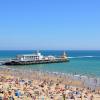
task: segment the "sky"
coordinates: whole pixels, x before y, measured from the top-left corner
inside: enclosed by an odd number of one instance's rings
[[[0,0],[0,50],[16,50],[43,49],[47,49],[54,50],[58,49],[75,50],[100,50],[100,0]]]

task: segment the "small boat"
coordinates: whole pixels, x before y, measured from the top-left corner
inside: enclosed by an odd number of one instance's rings
[[[69,61],[67,56],[66,55],[65,51],[63,55],[59,57],[51,56],[44,56],[38,51],[37,53],[33,54],[27,54],[23,55],[25,54],[21,55],[17,55],[15,59],[11,59],[11,60],[5,62],[4,65],[23,65],[36,64],[40,64],[53,63],[60,63]]]

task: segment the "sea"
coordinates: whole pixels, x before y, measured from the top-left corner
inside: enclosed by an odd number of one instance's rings
[[[12,66],[3,66],[1,65],[0,67],[3,68],[7,68],[20,70],[24,71],[25,70],[29,71],[36,70],[47,72],[61,73],[72,74],[85,75],[95,77],[100,77],[100,51],[98,50],[40,50],[41,54],[45,56],[50,55],[56,56],[57,57],[63,55],[64,51],[65,51],[68,57],[69,61],[70,62],[59,63],[45,64],[29,65]],[[16,55],[25,54],[31,54],[36,52],[36,50],[1,50],[0,53],[0,62],[8,60],[16,57]]]

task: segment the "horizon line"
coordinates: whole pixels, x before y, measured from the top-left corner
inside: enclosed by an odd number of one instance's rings
[[[0,49],[0,51],[25,51],[23,50],[28,51],[33,51],[31,50],[35,51],[39,50],[40,51],[46,51],[44,50],[53,51],[57,51],[55,50],[60,51],[73,51],[71,50],[78,51],[84,51],[82,50],[87,51],[100,51],[100,49]]]

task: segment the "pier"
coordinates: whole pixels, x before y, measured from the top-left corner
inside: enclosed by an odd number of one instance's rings
[[[44,56],[40,54],[42,53],[37,52],[36,54],[32,54],[22,55],[16,55],[18,56],[14,59],[10,59],[12,60],[7,61],[4,63],[2,64],[7,65],[24,65],[37,64],[42,64],[55,63],[59,63],[68,62],[69,61],[67,56],[66,55],[65,51],[63,55],[59,57],[51,56]]]

